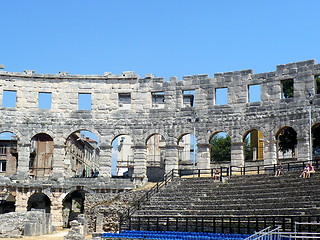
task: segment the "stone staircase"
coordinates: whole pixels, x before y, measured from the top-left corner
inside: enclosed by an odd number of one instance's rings
[[[178,218],[183,219],[190,218],[188,224],[195,219],[198,221],[212,217],[222,219],[227,217],[230,225],[237,218],[251,218],[263,218],[265,222],[268,217],[272,218],[271,222],[275,222],[274,217],[282,217],[278,221],[286,222],[289,217],[297,217],[320,216],[320,176],[316,173],[309,179],[303,179],[299,177],[300,172],[290,171],[278,177],[268,174],[241,176],[233,176],[224,183],[215,181],[211,178],[184,178],[174,179],[166,188],[162,189],[147,202],[131,217],[131,225],[135,225],[138,220],[140,229],[143,219],[147,219],[148,229],[152,225],[163,225],[173,224]],[[152,218],[153,224],[149,223]]]

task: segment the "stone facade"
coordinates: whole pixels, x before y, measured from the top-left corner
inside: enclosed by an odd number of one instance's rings
[[[226,132],[231,139],[231,165],[242,166],[247,164],[244,159],[244,136],[253,129],[259,131],[263,136],[263,158],[258,164],[270,164],[279,162],[277,134],[283,129],[289,127],[293,128],[297,134],[297,144],[294,158],[302,161],[310,158],[310,117],[312,128],[316,128],[320,122],[319,96],[315,79],[320,73],[320,65],[313,60],[279,65],[274,72],[254,74],[252,70],[247,70],[223,73],[217,73],[212,77],[205,75],[184,76],[182,81],[173,76],[170,81],[148,74],[143,79],[133,72],[123,72],[120,76],[109,73],[102,75],[69,75],[64,72],[57,74],[38,74],[29,70],[22,73],[0,71],[0,104],[1,119],[0,132],[13,132],[17,137],[17,169],[15,174],[0,173],[12,181],[6,186],[1,186],[1,191],[9,191],[16,199],[16,211],[25,211],[28,205],[28,199],[35,193],[44,193],[49,199],[54,213],[53,222],[56,226],[62,226],[62,212],[64,198],[73,191],[84,189],[93,192],[112,192],[136,187],[147,182],[148,153],[147,140],[155,134],[161,135],[162,144],[161,149],[165,151],[163,164],[164,172],[183,167],[179,162],[180,140],[187,134],[194,134],[197,139],[197,168],[209,168],[215,166],[210,161],[209,141],[218,132]],[[71,134],[81,130],[92,131],[100,140],[99,162],[95,165],[99,172],[98,184],[95,188],[91,180],[71,179],[66,170],[66,141]],[[44,183],[29,179],[31,139],[39,133],[47,134],[53,142],[52,169],[44,186],[40,187]],[[120,135],[130,135],[132,139],[133,167],[132,182],[118,183],[111,179],[112,151],[112,141]],[[39,93],[51,93],[52,97],[50,109],[39,109]],[[4,91],[15,92],[16,100],[14,106],[8,107],[4,106]],[[260,86],[260,102],[250,102],[249,89],[255,85]],[[82,109],[79,105],[79,97],[82,93],[91,96],[90,109]],[[284,80],[293,80],[292,97],[284,97]],[[220,89],[227,89],[227,103],[219,105],[216,92]],[[310,105],[310,94],[313,98]]]

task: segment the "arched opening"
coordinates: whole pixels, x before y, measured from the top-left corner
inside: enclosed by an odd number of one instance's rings
[[[148,181],[149,181],[153,182],[162,180],[165,172],[165,165],[164,161],[165,155],[164,149],[165,143],[165,139],[159,134],[152,134],[147,140],[147,173]]]
[[[44,209],[46,213],[50,213],[51,209],[51,202],[48,196],[42,193],[35,193],[29,198],[27,207],[27,211],[29,211],[32,209]]]
[[[209,142],[210,144],[210,160],[212,163],[225,162],[230,162],[231,160],[231,141],[230,137],[227,133],[223,132],[218,132],[212,136]]]
[[[133,147],[133,141],[131,136],[129,135],[118,135],[112,142],[112,167],[111,169],[112,177],[132,177],[134,167],[133,154],[132,145]]]
[[[76,220],[79,215],[84,213],[85,190],[77,190],[68,194],[63,201],[63,209],[62,213],[63,217],[63,227],[70,227],[69,223],[74,220]]]
[[[66,141],[65,148],[65,158],[64,165],[66,176],[71,177],[97,177],[99,172],[100,147],[100,143],[96,135],[89,131],[81,130],[71,133]]]
[[[313,144],[312,142],[313,150],[313,158],[318,159],[320,159],[320,123],[316,124],[312,127],[312,134]]]
[[[184,166],[191,165],[196,166],[197,164],[197,141],[196,137],[192,134],[187,133],[189,134],[184,134],[183,136],[179,138],[178,143],[179,149],[178,153],[179,163],[180,166]]]
[[[276,136],[277,144],[277,149],[278,159],[294,159],[298,156],[296,156],[297,138],[297,134],[295,130],[291,127],[283,127],[283,128],[279,130]]]
[[[254,129],[252,129],[246,133],[243,139],[244,145],[244,157],[245,161],[252,161],[263,160],[264,158],[264,136],[261,131]]]
[[[0,174],[8,175],[13,175],[16,173],[18,164],[18,160],[17,141],[17,136],[14,134],[10,132],[4,132],[0,133]]]
[[[15,197],[10,193],[4,193],[6,194],[1,194],[0,199],[0,214],[12,212],[15,212]]]
[[[30,156],[29,167],[29,176],[35,179],[45,179],[51,176],[52,170],[53,148],[54,148],[53,144],[53,140],[52,137],[47,134],[43,133],[40,133],[36,135],[31,139]]]

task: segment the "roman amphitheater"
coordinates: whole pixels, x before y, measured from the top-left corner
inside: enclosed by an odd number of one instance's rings
[[[55,74],[43,74],[30,70],[19,73],[15,72],[0,71],[0,109],[1,113],[0,132],[0,213],[17,212],[24,212],[33,208],[45,209],[46,213],[51,213],[53,226],[66,227],[72,219],[83,212],[83,207],[87,194],[109,194],[121,192],[143,186],[149,181],[156,181],[172,170],[212,169],[221,166],[257,166],[295,160],[306,160],[318,158],[320,153],[320,65],[313,60],[275,66],[276,71],[254,74],[252,70],[246,70],[221,73],[186,76],[182,80],[172,76],[169,81],[149,73],[142,78],[134,72],[128,71],[118,75],[107,72],[102,75],[69,75],[66,71]],[[223,136],[229,135],[231,142],[231,161],[217,161],[211,154],[212,139],[219,134]],[[291,146],[287,151],[281,150],[282,139],[292,139]],[[249,141],[249,155],[244,155]]]

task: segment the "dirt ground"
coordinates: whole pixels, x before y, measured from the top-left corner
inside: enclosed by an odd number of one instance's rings
[[[12,240],[16,239],[23,240],[63,240],[64,236],[68,233],[68,230],[62,230],[60,231],[56,231],[50,234],[38,236],[33,236],[31,237],[27,236],[20,238],[0,238],[0,240]],[[91,239],[91,235],[87,235],[89,236],[86,236],[86,239]]]

